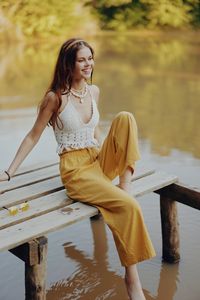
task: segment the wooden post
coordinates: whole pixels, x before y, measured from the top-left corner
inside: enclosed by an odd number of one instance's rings
[[[41,237],[37,239],[38,245],[38,256],[39,260],[38,264],[34,265],[30,265],[29,263],[25,263],[25,299],[28,300],[45,300],[46,298],[45,287],[46,279],[46,275],[47,253],[47,238],[45,237]]]
[[[173,199],[173,200],[183,204],[187,205],[196,209],[200,210],[200,189],[198,188],[190,187],[186,185],[181,183],[176,183],[178,184],[171,184],[168,186],[167,186],[155,191],[154,192],[166,198]]]
[[[163,251],[162,256],[163,256],[163,260],[170,263],[175,263],[179,261],[180,260],[180,256],[179,233],[179,226],[178,221],[177,206],[176,202],[168,198],[161,196],[160,197],[160,210],[161,216],[162,238],[162,247]]]
[[[38,246],[38,241],[36,240],[31,240],[26,243],[9,250],[10,252],[19,258],[26,263],[31,266],[39,263]]]

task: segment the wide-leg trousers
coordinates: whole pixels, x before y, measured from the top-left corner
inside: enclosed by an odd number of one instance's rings
[[[127,167],[134,168],[135,161],[140,158],[138,147],[137,128],[136,122],[132,114],[128,112],[120,112],[113,121],[109,132],[100,150],[95,147],[63,152],[60,156],[60,172],[62,181],[70,198],[92,205],[98,208],[107,224],[112,232],[122,266],[128,266],[153,257],[155,252],[145,225],[141,209],[137,201],[126,192],[113,184],[112,181],[116,176],[123,174]]]

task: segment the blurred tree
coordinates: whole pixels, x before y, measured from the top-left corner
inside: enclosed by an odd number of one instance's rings
[[[132,2],[132,0],[93,0],[92,3],[94,7],[99,7],[103,6],[107,7],[116,6],[116,7],[122,5],[127,4]]]
[[[94,9],[97,13],[99,17],[100,25],[101,29],[122,30],[130,29],[136,26],[145,25],[147,24],[145,14],[146,16],[146,10],[144,5],[138,0],[133,1],[113,0],[107,0],[109,1],[103,0],[96,1],[88,1],[88,3],[91,3]]]
[[[99,16],[100,20],[100,25],[102,29],[120,30],[129,29],[137,27],[148,27],[152,28],[159,27],[164,27],[181,28],[190,25],[200,25],[200,0],[135,0],[131,1],[115,0],[102,0],[96,1],[94,0],[89,2],[97,12]]]
[[[165,27],[172,28],[182,28],[190,26],[200,26],[200,0],[72,0],[42,0],[0,0],[0,37],[7,38],[16,38],[20,39],[30,37],[43,38],[63,36],[75,34],[90,33],[94,34],[97,30],[99,24],[100,29],[119,30],[130,30],[134,28],[146,27],[153,28],[157,27],[161,28]]]
[[[163,26],[180,27],[185,25],[191,22],[192,18],[192,14],[189,14],[191,7],[188,3],[183,3],[183,1],[181,0],[148,0],[141,0],[141,4],[142,2],[147,8],[147,14],[146,16],[148,20],[148,24],[150,27]]]
[[[191,24],[196,27],[196,26],[200,26],[200,0],[184,0],[182,1],[190,6],[190,12],[192,16],[192,19]]]
[[[28,37],[47,37],[51,35],[56,36],[65,35],[75,31],[78,29],[83,29],[85,26],[86,30],[87,30],[90,23],[93,22],[93,29],[95,29],[95,21],[92,17],[90,13],[89,9],[84,6],[85,1],[73,0],[74,1],[68,0],[42,0],[44,1],[36,0],[1,0],[0,7],[2,13],[6,19],[14,25],[17,30],[22,35]]]

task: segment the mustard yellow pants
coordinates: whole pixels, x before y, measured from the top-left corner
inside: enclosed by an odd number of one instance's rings
[[[65,152],[60,155],[60,168],[61,178],[66,189],[69,197],[76,200],[96,206],[99,210],[110,229],[111,229],[122,266],[128,266],[153,257],[155,252],[149,237],[143,218],[140,206],[137,201],[126,192],[113,184],[112,181],[117,175],[122,175],[128,166],[134,168],[135,161],[139,159],[139,155],[137,135],[137,126],[134,118],[132,114],[127,112],[121,112],[115,118],[112,123],[109,133],[100,149],[96,148],[88,148]]]

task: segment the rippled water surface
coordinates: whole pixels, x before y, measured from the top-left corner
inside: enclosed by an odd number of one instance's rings
[[[96,68],[93,80],[101,89],[100,109],[102,133],[106,134],[113,116],[119,111],[126,110],[133,112],[138,123],[140,147],[142,158],[138,164],[178,175],[181,182],[200,188],[200,143],[199,134],[200,96],[200,37],[194,33],[187,34],[125,35],[105,35],[90,40],[96,51]],[[81,299],[86,300],[127,300],[123,280],[124,272],[120,265],[110,231],[104,224],[102,219],[97,220],[86,220],[49,235],[47,287],[47,300]],[[33,45],[24,46],[20,45],[0,48],[0,169],[6,169],[20,142],[32,125],[36,114],[36,108],[50,80],[59,45]],[[159,197],[153,193],[137,199],[142,207],[149,231],[158,255],[153,259],[139,264],[140,277],[147,300],[199,300],[200,288],[199,284],[200,268],[200,260],[199,256],[200,242],[199,228],[200,224],[200,212],[178,203],[181,246],[181,260],[179,264],[171,265],[162,262],[159,204]],[[24,264],[7,251],[0,255],[0,300],[13,300],[24,299]],[[56,146],[51,128],[47,128],[38,144],[24,163],[24,166],[47,160],[57,159],[55,152]]]

